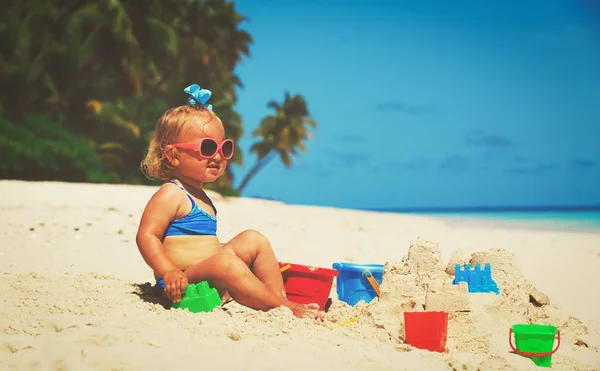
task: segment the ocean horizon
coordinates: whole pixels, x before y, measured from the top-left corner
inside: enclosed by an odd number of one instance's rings
[[[367,208],[344,206],[333,206],[345,209],[378,212],[418,215],[433,217],[455,223],[464,224],[477,224],[489,226],[534,229],[595,232],[600,234],[600,205],[569,205],[567,206],[482,206],[474,207],[470,206],[464,207],[405,207]],[[259,199],[281,202],[292,205],[312,205],[310,204],[295,204],[281,199],[254,195],[248,197]],[[325,205],[311,204],[315,206],[331,206]]]
[[[471,224],[477,223],[499,227],[524,228],[600,232],[600,206],[579,206],[541,207],[463,207],[441,208],[385,208],[363,209],[361,210],[429,216],[447,220],[451,222]]]

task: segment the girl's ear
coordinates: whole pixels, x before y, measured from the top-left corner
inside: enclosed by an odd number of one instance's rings
[[[163,151],[165,157],[173,167],[177,167],[179,164],[178,154],[174,146],[170,145],[166,145]]]

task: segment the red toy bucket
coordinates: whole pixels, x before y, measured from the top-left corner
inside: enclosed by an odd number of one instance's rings
[[[444,352],[446,347],[448,323],[448,312],[404,312],[405,342],[417,348],[437,352]]]
[[[317,303],[322,311],[325,309],[330,293],[334,277],[338,276],[338,271],[332,269],[316,267],[311,267],[303,265],[279,262],[280,268],[287,267],[282,272],[286,292],[287,296],[290,301],[302,304]]]

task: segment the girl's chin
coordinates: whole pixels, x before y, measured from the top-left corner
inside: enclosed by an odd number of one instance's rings
[[[207,176],[200,180],[203,183],[210,183],[215,182],[218,178],[218,176]]]
[[[223,174],[218,173],[214,174],[211,174],[207,172],[207,174],[203,177],[202,182],[209,183],[214,182]]]

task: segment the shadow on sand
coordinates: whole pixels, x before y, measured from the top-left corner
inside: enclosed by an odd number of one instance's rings
[[[161,294],[160,290],[155,286],[148,282],[143,283],[136,283],[132,284],[137,290],[130,293],[137,296],[145,302],[161,305],[164,309],[171,309],[172,306],[170,300],[163,294]]]

